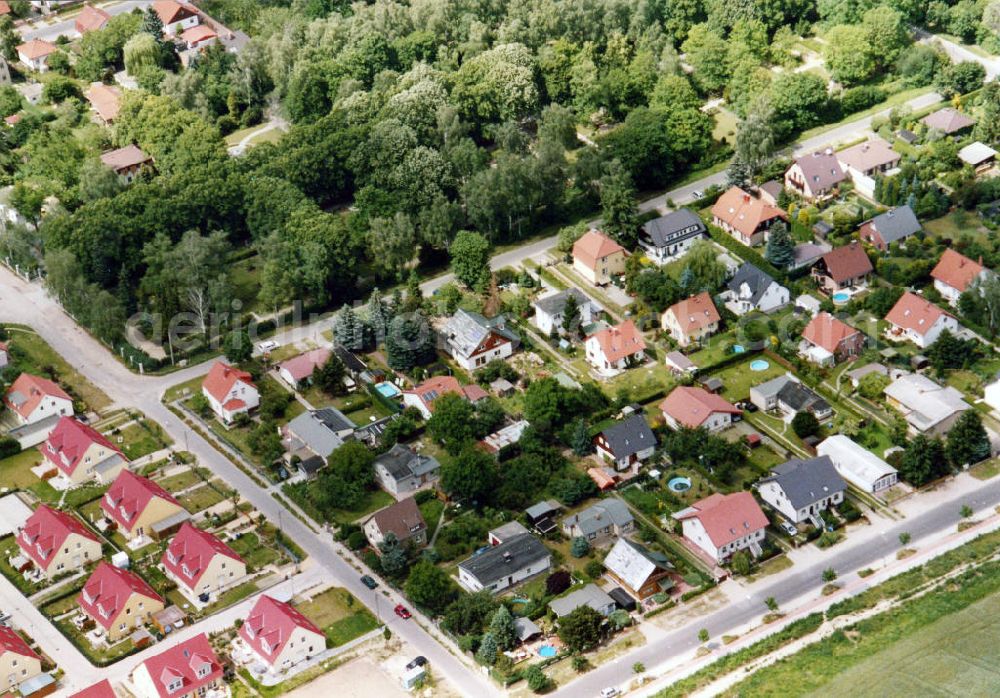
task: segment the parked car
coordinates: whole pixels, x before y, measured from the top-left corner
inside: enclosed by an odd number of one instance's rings
[[[403,619],[407,619],[411,618],[411,613],[401,604],[395,605],[394,611],[396,615]]]
[[[619,690],[614,687],[607,687],[602,690],[600,694],[601,698],[613,698],[619,695]]]
[[[780,524],[781,527],[788,535],[793,536],[797,535],[798,532],[796,527],[788,521],[782,521]]]
[[[368,588],[372,590],[376,589],[379,583],[369,575],[363,575],[360,579],[363,584]]]
[[[411,670],[418,666],[425,666],[427,663],[427,659],[423,656],[417,656],[407,664],[405,668],[408,670]]]
[[[699,190],[694,190],[691,195],[693,199],[698,200],[704,198],[705,195],[703,191]],[[614,695],[616,694],[611,694]]]
[[[273,340],[266,340],[258,343],[257,347],[258,351],[262,354],[266,354],[278,348],[279,344]]]

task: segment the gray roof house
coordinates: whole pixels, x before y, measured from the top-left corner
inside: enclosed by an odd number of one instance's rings
[[[560,598],[555,599],[549,603],[549,607],[558,618],[567,616],[579,607],[588,606],[602,615],[607,616],[616,609],[615,600],[596,585],[591,583]]]
[[[398,499],[437,479],[441,464],[433,457],[417,453],[405,446],[397,443],[388,451],[376,457],[374,464],[375,478],[384,489]]]
[[[914,212],[907,204],[889,210],[862,223],[859,229],[860,239],[872,245],[882,251],[886,251],[890,244],[902,241],[920,231],[922,227]]]
[[[594,437],[594,445],[598,456],[604,460],[613,462],[619,471],[632,466],[636,467],[654,454],[657,443],[656,439],[642,412],[632,415],[606,428]]]
[[[465,369],[470,371],[483,366],[491,360],[508,358],[520,344],[520,338],[517,333],[506,327],[506,320],[503,314],[489,319],[478,313],[459,309],[446,323],[442,333],[444,347],[452,358]]]
[[[602,307],[578,288],[572,287],[565,290],[545,296],[536,300],[534,304],[535,314],[535,324],[544,335],[551,335],[554,329],[557,333],[562,330],[563,315],[567,301],[572,296],[576,300],[580,315],[579,327],[583,327],[592,323],[594,319],[603,309]]]
[[[620,539],[607,555],[603,563],[609,575],[626,589],[630,593],[641,600],[661,591],[669,590],[673,585],[671,574],[675,571],[666,556],[649,550],[643,546],[626,539]]]
[[[757,488],[761,498],[794,524],[812,521],[817,526],[822,524],[819,519],[820,511],[842,502],[846,491],[846,483],[837,471],[829,456],[821,456],[809,460],[793,459],[773,468],[770,475],[759,481]]]
[[[642,227],[639,234],[639,244],[646,252],[648,257],[657,264],[664,264],[682,256],[696,240],[706,238],[708,233],[707,228],[701,218],[690,209],[682,208],[646,222]]]
[[[551,566],[551,553],[537,538],[530,534],[522,534],[497,545],[472,555],[458,565],[459,583],[471,592],[487,589],[494,593],[513,586],[529,578],[547,571]]]
[[[317,457],[325,460],[335,450],[349,440],[356,427],[352,421],[335,408],[323,408],[309,412],[305,412],[292,420],[282,428],[283,442],[288,460],[296,456],[304,462]]]
[[[789,421],[797,412],[804,411],[810,412],[818,419],[824,419],[832,415],[832,409],[828,402],[803,384],[786,374],[767,381],[750,389],[750,401],[760,409],[764,411],[779,410]]]
[[[720,294],[727,308],[737,315],[743,315],[755,310],[767,313],[778,309],[789,303],[790,295],[788,289],[777,283],[770,275],[749,263],[743,263],[727,284],[727,290]]]
[[[635,526],[634,519],[626,504],[617,498],[607,498],[577,513],[566,517],[562,522],[562,529],[565,535],[572,538],[583,537],[590,541],[594,541],[611,536],[623,536],[634,530]]]

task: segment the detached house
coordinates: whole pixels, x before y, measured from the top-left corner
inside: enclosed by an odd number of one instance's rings
[[[175,36],[199,24],[199,16],[196,10],[186,3],[182,4],[173,0],[157,0],[153,3],[152,8],[162,22],[164,34],[168,36]]]
[[[633,321],[629,319],[616,326],[606,328],[588,337],[585,342],[585,350],[587,361],[601,372],[615,372],[624,370],[632,364],[642,362],[645,358],[646,342]]]
[[[108,643],[115,643],[126,638],[133,632],[149,622],[153,614],[164,609],[164,601],[143,579],[131,572],[102,561],[88,579],[77,599],[80,609],[106,632]]]
[[[606,428],[594,437],[594,446],[599,459],[613,463],[617,471],[633,468],[637,469],[642,462],[652,456],[658,443],[642,412],[632,415]]]
[[[4,404],[12,413],[18,425],[36,425],[48,419],[54,427],[60,416],[72,416],[74,411],[72,398],[53,381],[22,372],[7,391],[4,397]]]
[[[976,124],[974,119],[952,107],[948,107],[937,110],[919,120],[929,129],[939,130],[946,135],[952,135],[970,128]]]
[[[849,288],[862,287],[866,285],[874,271],[873,265],[863,247],[857,241],[850,244],[835,248],[821,256],[811,271],[813,278],[824,292],[831,294]]]
[[[785,420],[790,422],[798,412],[809,412],[819,420],[827,419],[834,413],[828,402],[798,380],[787,374],[775,378],[750,388],[750,401],[761,410],[767,412],[777,411],[783,415]]]
[[[521,342],[518,334],[506,326],[506,318],[502,314],[489,319],[477,313],[460,309],[447,322],[442,333],[447,353],[462,367],[469,372],[482,367],[491,361],[506,359],[512,355]]]
[[[112,16],[109,13],[102,9],[86,3],[75,19],[74,26],[77,32],[82,35],[91,31],[97,31],[103,29]]]
[[[205,634],[201,633],[143,661],[131,672],[130,689],[136,698],[211,698],[218,695],[228,695],[228,688],[223,681],[223,665],[213,650]],[[225,692],[215,694],[214,689]]]
[[[737,416],[743,414],[740,410],[720,396],[699,387],[678,386],[659,405],[667,424],[673,429],[689,428],[693,429],[704,428],[711,432],[721,431],[729,427]]]
[[[378,545],[383,541],[387,534],[392,533],[400,544],[410,542],[414,546],[419,548],[427,543],[427,526],[413,497],[408,497],[397,502],[374,513],[364,522],[363,527],[366,538],[374,549],[378,550]]]
[[[561,525],[564,535],[570,538],[582,537],[586,539],[593,545],[596,541],[603,540],[613,536],[618,537],[625,536],[635,530],[634,518],[625,503],[615,498],[607,498],[577,513],[564,518]]]
[[[762,479],[756,487],[761,498],[793,524],[810,522],[818,528],[823,526],[819,512],[843,502],[847,486],[828,456],[820,456],[809,460],[793,459],[773,468],[769,476]]]
[[[836,156],[830,148],[824,151],[818,151],[795,159],[784,175],[785,187],[794,191],[808,201],[817,201],[829,198],[836,193],[838,185],[847,178]]]
[[[964,411],[969,409],[970,405],[963,399],[962,393],[953,387],[940,385],[923,374],[916,373],[900,376],[885,388],[886,403],[904,415],[912,433],[933,436],[945,436]]]
[[[945,300],[951,304],[956,305],[960,296],[976,281],[986,276],[989,272],[983,265],[972,260],[951,248],[947,248],[938,263],[931,272],[931,276],[934,280],[934,286]]]
[[[750,492],[738,492],[726,495],[715,493],[674,514],[673,518],[682,522],[683,537],[698,547],[718,563],[723,563],[739,550],[748,550],[755,558],[762,554],[760,543],[764,538],[768,520]]]
[[[861,178],[872,178],[879,174],[884,173],[898,166],[901,159],[900,154],[894,151],[888,143],[880,138],[873,138],[867,141],[840,151],[836,155],[842,170],[856,181]]]
[[[701,218],[694,212],[686,208],[682,208],[646,222],[640,230],[638,242],[650,260],[660,266],[680,258],[688,251],[695,241],[708,238],[708,230]]]
[[[548,336],[555,332],[561,333],[564,320],[564,312],[569,298],[573,297],[576,302],[579,313],[579,327],[584,327],[592,323],[602,308],[579,289],[573,287],[541,298],[534,302],[535,316],[535,324],[543,335]]]
[[[750,194],[735,185],[722,195],[713,206],[711,210],[714,224],[745,245],[754,246],[763,243],[766,237],[766,233],[771,224],[778,220],[788,220],[784,211]]]
[[[721,295],[726,307],[735,314],[741,316],[756,311],[767,313],[777,310],[789,303],[791,294],[788,289],[780,285],[769,275],[750,263],[744,263],[738,269],[736,273],[727,283],[727,289]]]
[[[311,384],[313,374],[318,368],[322,368],[329,360],[332,354],[332,350],[327,348],[318,348],[306,352],[283,362],[278,365],[278,375],[295,390],[305,385]]]
[[[47,59],[58,50],[55,45],[47,41],[35,38],[19,45],[16,48],[17,55],[21,63],[31,70],[42,73],[47,72],[48,68]]]
[[[298,462],[298,467],[308,474],[312,474],[325,465],[327,459],[333,452],[351,438],[356,428],[352,421],[335,408],[329,407],[302,413],[280,429],[288,463]]]
[[[323,652],[326,648],[326,638],[321,630],[290,603],[277,600],[265,594],[260,596],[237,633],[256,658],[274,673],[282,672]]]
[[[703,292],[674,304],[665,311],[661,319],[661,325],[680,346],[684,347],[703,341],[718,331],[721,319],[718,311],[708,292]]]
[[[800,354],[808,360],[821,366],[831,366],[838,362],[857,356],[863,351],[865,343],[865,334],[828,313],[820,311],[803,330]]]
[[[922,348],[927,348],[935,342],[944,330],[954,333],[958,331],[959,325],[956,318],[921,296],[907,291],[897,302],[886,316],[889,327],[886,331],[887,338],[896,341],[910,341]]]
[[[122,93],[118,87],[94,81],[86,91],[85,96],[98,120],[105,125],[111,125],[118,117],[120,110]]]
[[[888,251],[890,245],[895,242],[902,242],[922,229],[920,224],[914,212],[907,204],[890,210],[875,217],[861,224],[859,228],[859,236],[861,240],[871,245],[882,252]]]
[[[557,618],[562,618],[570,614],[578,608],[586,606],[606,617],[610,615],[616,608],[616,603],[614,599],[596,585],[591,583],[562,597],[554,599],[549,603],[549,608]]]
[[[572,253],[574,270],[591,283],[597,285],[605,285],[611,282],[612,278],[624,273],[627,253],[623,247],[602,232],[595,230],[590,230],[577,240],[574,244]]]
[[[530,578],[548,571],[551,567],[551,552],[532,534],[520,534],[468,558],[458,564],[458,579],[460,584],[469,591],[474,593],[486,589],[494,593],[504,590]]]
[[[195,604],[205,603],[211,594],[220,592],[241,581],[247,574],[246,564],[243,559],[217,537],[186,522],[170,542],[160,561],[167,576],[178,584],[178,589]]]
[[[474,403],[481,399],[488,397],[487,393],[477,385],[462,386],[454,376],[435,376],[416,386],[412,389],[403,391],[403,402],[405,406],[417,408],[425,419],[429,419],[433,413],[435,400],[445,394],[456,394],[464,397]]]
[[[148,540],[163,540],[178,529],[189,518],[189,514],[180,504],[175,497],[154,481],[124,469],[101,499],[100,507],[104,515],[128,541],[139,543]]]
[[[100,157],[102,164],[111,169],[122,178],[128,184],[132,183],[140,173],[154,170],[154,161],[152,157],[146,154],[137,145],[131,144],[130,145],[103,153]]]
[[[91,427],[72,417],[61,417],[45,442],[40,446],[39,450],[45,461],[58,471],[58,476],[71,486],[77,486],[93,480],[100,484],[108,484],[128,467],[129,462],[122,452],[104,436]]]
[[[605,558],[603,564],[609,576],[636,598],[643,600],[657,593],[669,591],[674,585],[673,577],[674,568],[665,555],[652,551],[637,543],[621,538],[615,544]]]
[[[41,658],[14,629],[6,626],[0,626],[0,687],[12,696],[19,686],[30,679],[42,673]],[[18,694],[25,696],[31,695],[25,690]]]
[[[259,406],[260,399],[258,390],[249,373],[233,367],[221,361],[217,361],[211,368],[202,384],[202,391],[216,415],[226,424],[232,423],[238,414],[246,414]]]
[[[102,547],[98,539],[85,525],[72,515],[41,504],[25,522],[16,537],[19,548],[49,580],[56,576],[78,570],[88,564],[101,559]]]
[[[383,489],[398,499],[436,481],[439,477],[440,463],[431,456],[417,453],[407,446],[397,443],[388,451],[376,457],[373,466],[376,480]]]

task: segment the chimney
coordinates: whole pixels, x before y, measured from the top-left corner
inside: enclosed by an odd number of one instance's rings
[[[744,191],[743,196],[743,202],[745,203],[749,203],[751,199],[750,195]]]

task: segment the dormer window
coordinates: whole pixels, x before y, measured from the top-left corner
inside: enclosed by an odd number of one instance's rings
[[[177,678],[172,681],[168,684],[167,689],[168,693],[173,693],[179,691],[183,686],[183,678]]]

